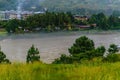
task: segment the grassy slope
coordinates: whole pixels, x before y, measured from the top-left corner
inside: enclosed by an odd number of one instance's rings
[[[31,64],[20,64],[4,65],[0,65],[0,80],[120,80],[120,62],[116,63],[96,63],[82,64],[78,64],[80,65],[76,64],[72,65],[68,64],[64,65],[66,64],[48,64],[50,65],[44,64],[37,64],[39,63]]]

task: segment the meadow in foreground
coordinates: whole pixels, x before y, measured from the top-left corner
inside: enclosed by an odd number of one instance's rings
[[[107,63],[88,62],[90,63],[74,64],[44,64],[40,63],[26,64],[19,63],[18,65],[18,63],[16,64],[17,63],[11,64],[1,64],[0,67],[0,80],[120,80],[120,62],[112,63]]]

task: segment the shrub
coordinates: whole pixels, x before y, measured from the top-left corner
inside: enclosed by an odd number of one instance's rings
[[[115,62],[120,61],[120,54],[109,54],[108,56],[103,59],[103,61],[104,61],[107,62],[105,61],[110,62]]]
[[[119,51],[117,47],[117,45],[113,44],[112,43],[109,47],[108,52],[111,53],[115,53]]]
[[[104,46],[101,46],[97,48],[95,54],[96,57],[103,56],[106,50]]]
[[[60,64],[61,63],[68,64],[72,63],[72,58],[71,57],[64,54],[62,54],[60,58],[54,59],[56,60],[52,63],[55,64]]]

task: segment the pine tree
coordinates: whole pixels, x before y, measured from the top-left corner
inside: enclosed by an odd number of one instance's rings
[[[32,63],[36,61],[40,61],[40,57],[39,53],[38,48],[35,48],[33,44],[32,46],[28,51],[27,57],[27,61],[25,62],[30,63]]]

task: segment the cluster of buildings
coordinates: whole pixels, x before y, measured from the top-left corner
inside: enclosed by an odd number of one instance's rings
[[[93,27],[93,28],[97,26],[97,24],[95,23],[93,24],[80,25],[82,24],[78,25],[76,25],[77,28],[82,29],[88,29],[92,27]],[[88,21],[90,17],[86,16],[75,15],[74,17],[76,20],[84,22],[84,21]]]
[[[40,12],[42,11],[38,12],[27,11],[23,11],[19,13],[17,12],[19,11],[11,10],[9,11],[0,11],[0,20],[4,20],[15,19],[24,19],[31,15],[36,14],[41,14],[45,12]]]
[[[86,16],[85,16],[76,15],[73,17],[77,20],[86,21],[90,18]]]

